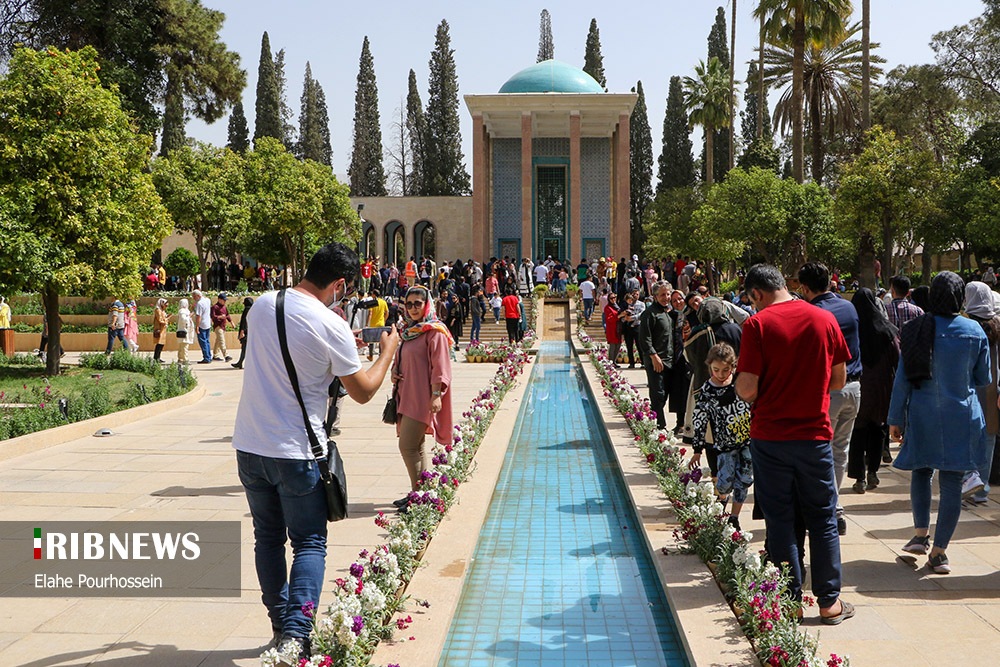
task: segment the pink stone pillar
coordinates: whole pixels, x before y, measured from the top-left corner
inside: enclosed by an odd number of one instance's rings
[[[485,129],[482,114],[473,114],[473,151],[472,230],[472,247],[475,259],[482,262],[488,260],[488,255],[481,254],[486,246],[487,214],[486,200],[487,196],[487,181]]]
[[[582,187],[581,166],[581,113],[573,110],[570,114],[570,144],[569,148],[570,168],[570,225],[569,244],[565,254],[571,265],[582,255],[581,203],[582,199],[581,192]]]
[[[523,256],[535,258],[532,233],[532,176],[533,172],[532,157],[532,116],[530,112],[523,112],[521,118],[521,251]]]
[[[614,153],[615,157],[614,182],[615,195],[614,200],[614,210],[611,228],[611,238],[612,254],[616,261],[621,257],[630,258],[630,114],[622,113],[619,118],[615,139]]]

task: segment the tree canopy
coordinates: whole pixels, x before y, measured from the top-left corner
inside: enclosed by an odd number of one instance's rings
[[[171,229],[171,222],[147,171],[152,145],[151,137],[137,132],[116,94],[101,85],[98,51],[87,46],[79,51],[19,49],[11,60],[7,74],[0,82],[0,225],[0,278],[8,285],[42,291],[50,330],[47,371],[58,374],[60,326],[58,306],[59,296],[77,292],[96,297],[138,294],[141,290],[140,272]]]

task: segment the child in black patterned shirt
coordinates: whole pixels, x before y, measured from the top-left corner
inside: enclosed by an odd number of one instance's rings
[[[694,453],[689,463],[690,468],[700,467],[701,451],[706,447],[705,436],[706,430],[710,425],[714,440],[714,446],[718,452],[718,476],[716,485],[722,504],[728,502],[728,494],[733,493],[733,502],[729,523],[740,530],[738,517],[753,482],[753,477],[749,444],[750,416],[750,405],[736,395],[733,380],[737,359],[735,352],[728,343],[718,343],[709,350],[706,361],[712,375],[695,393],[696,402],[693,414],[693,433]]]

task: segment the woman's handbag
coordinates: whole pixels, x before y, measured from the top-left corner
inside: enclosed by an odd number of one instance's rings
[[[398,419],[397,408],[397,391],[394,385],[393,390],[384,407],[382,415],[382,422],[386,424],[396,425]]]
[[[176,333],[176,337],[179,339],[183,339],[187,337],[187,332],[184,330],[177,330]]]
[[[328,438],[326,452],[321,445],[314,431],[302,398],[293,361],[288,350],[284,314],[284,306],[285,290],[280,290],[276,300],[276,318],[280,348],[291,383],[302,412],[312,453],[318,465],[326,497],[327,511],[327,518],[331,523],[348,517],[348,506],[346,472],[335,441]]]

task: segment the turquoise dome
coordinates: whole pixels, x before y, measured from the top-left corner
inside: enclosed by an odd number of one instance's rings
[[[566,63],[555,60],[545,60],[520,71],[512,76],[500,89],[499,93],[603,93],[603,89],[597,81],[584,71]]]

